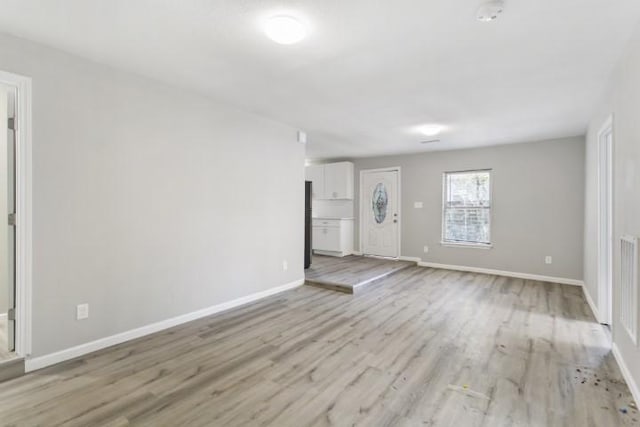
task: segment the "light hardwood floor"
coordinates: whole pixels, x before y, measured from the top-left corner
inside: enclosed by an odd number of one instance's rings
[[[311,267],[305,270],[305,279],[309,284],[352,294],[359,292],[372,283],[411,266],[416,266],[415,262],[400,261],[358,256],[335,257],[318,255],[313,255]]]
[[[0,362],[13,359],[16,353],[8,351],[8,324],[6,315],[0,317]]]
[[[638,425],[638,413],[631,405],[631,397],[611,354],[606,331],[595,322],[579,288],[486,275],[412,267],[374,284],[356,296],[305,286],[232,311],[181,326],[0,384],[0,418],[2,425],[148,426],[225,426],[248,425],[297,426],[553,426],[615,426]]]

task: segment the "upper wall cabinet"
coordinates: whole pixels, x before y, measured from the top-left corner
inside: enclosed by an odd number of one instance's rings
[[[306,180],[312,181],[312,197],[316,199],[329,200],[352,200],[354,192],[354,165],[350,162],[340,162],[322,165],[314,165],[306,167]]]
[[[354,165],[350,162],[341,162],[323,165],[325,166],[324,193],[326,199],[353,199],[354,185]]]

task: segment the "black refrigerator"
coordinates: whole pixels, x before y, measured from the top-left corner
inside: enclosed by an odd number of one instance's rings
[[[305,181],[305,214],[304,249],[304,268],[307,269],[311,265],[312,245],[312,205],[311,201],[312,187],[312,181]]]

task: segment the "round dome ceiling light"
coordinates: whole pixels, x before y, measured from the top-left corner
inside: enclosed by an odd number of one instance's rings
[[[477,20],[484,22],[490,22],[496,20],[500,14],[502,14],[504,10],[504,0],[492,0],[485,3],[480,6],[477,12]]]
[[[436,136],[446,129],[445,128],[444,126],[439,124],[425,124],[427,125],[422,125],[417,127],[416,129],[417,131],[425,136],[430,137]]]
[[[270,17],[266,19],[264,27],[265,34],[272,40],[277,43],[287,45],[296,43],[302,40],[307,36],[309,31],[308,26],[299,19],[293,16],[284,14],[278,14]]]

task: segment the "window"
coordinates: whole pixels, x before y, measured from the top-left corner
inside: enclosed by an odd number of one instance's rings
[[[444,173],[443,228],[443,243],[484,246],[490,246],[491,190],[490,180],[491,170],[479,170],[477,171],[450,172]]]

